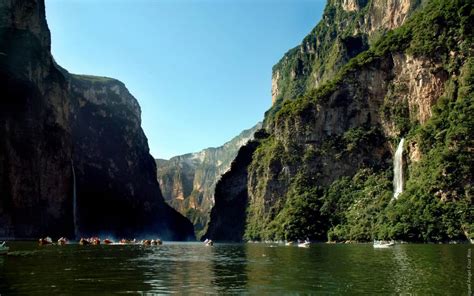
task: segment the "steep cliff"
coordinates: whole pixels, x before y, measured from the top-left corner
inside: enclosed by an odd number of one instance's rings
[[[248,178],[247,168],[252,160],[252,156],[259,143],[258,141],[250,141],[239,150],[237,155],[231,166],[230,170],[226,172],[218,182],[215,189],[215,198],[216,202],[210,214],[210,220],[212,221],[203,237],[204,238],[212,238],[213,240],[228,241],[240,241],[245,231],[246,211],[248,201],[247,184],[247,176]]]
[[[72,218],[72,195],[70,162],[72,145],[69,111],[70,107],[65,79],[55,67],[50,54],[50,35],[45,19],[43,1],[1,1],[0,6],[0,135],[0,236],[13,237],[35,236],[50,231],[54,233],[72,233],[73,229]]]
[[[231,163],[235,158],[240,147],[252,139],[255,131],[261,127],[261,123],[259,123],[251,128],[242,132],[224,145],[216,148],[208,148],[196,153],[191,153],[174,157],[169,160],[156,159],[158,180],[165,200],[170,205],[193,222],[196,234],[199,237],[205,232],[211,209],[214,204],[214,192],[216,184],[219,179],[230,167]]]
[[[468,1],[428,1],[407,19],[399,10],[410,12],[417,1],[394,1],[329,1],[322,21],[309,36],[324,37],[319,28],[333,22],[339,14],[358,11],[361,19],[373,21],[362,23],[366,25],[370,48],[346,63],[342,62],[337,73],[327,75],[326,82],[307,83],[315,76],[310,73],[327,70],[328,60],[315,67],[311,52],[299,51],[302,69],[312,69],[307,75],[295,76],[290,72],[279,72],[281,81],[295,81],[294,85],[304,85],[293,92],[282,92],[282,97],[265,116],[265,127],[270,136],[259,145],[248,168],[247,186],[248,200],[244,239],[284,239],[309,238],[315,240],[350,240],[367,241],[376,238],[391,238],[415,241],[444,241],[472,237],[472,163],[473,106],[472,81],[472,4]],[[406,138],[404,167],[406,185],[401,196],[397,200],[392,200],[393,156],[400,137]],[[361,30],[352,31],[353,24],[343,24],[341,29],[358,34]],[[369,32],[382,32],[400,26],[377,37]],[[377,13],[372,7],[384,8],[385,13]],[[318,40],[320,47],[328,46],[327,41]],[[334,35],[330,42],[342,36]]]
[[[147,234],[159,235],[166,239],[186,239],[194,237],[191,223],[168,206],[163,200],[156,178],[156,166],[148,151],[147,140],[140,126],[140,107],[121,82],[108,78],[72,75],[55,64],[50,53],[50,34],[46,23],[44,1],[24,1],[5,1],[0,3],[0,66],[1,99],[0,184],[0,236],[15,237],[36,237],[45,235],[64,236],[103,234],[122,236],[137,236]],[[74,204],[74,190],[77,198]]]
[[[300,45],[288,51],[280,61],[273,67],[272,76],[272,103],[278,105],[287,99],[293,99],[304,94],[307,90],[312,89],[333,78],[338,71],[352,58],[358,54],[368,49],[377,37],[382,35],[387,31],[399,27],[420,4],[422,0],[415,1],[411,0],[329,0],[320,22],[304,39]],[[279,108],[272,108],[271,113]]]

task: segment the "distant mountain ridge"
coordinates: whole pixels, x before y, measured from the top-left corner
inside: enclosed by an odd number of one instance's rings
[[[163,196],[166,202],[193,222],[198,237],[205,231],[208,221],[209,214],[211,209],[214,204],[214,192],[215,186],[221,175],[225,173],[230,167],[231,163],[235,158],[240,147],[252,139],[254,132],[261,128],[262,124],[258,124],[249,129],[243,131],[237,136],[220,147],[205,149],[199,152],[186,154],[174,157],[169,160],[156,159],[157,171],[157,176]]]

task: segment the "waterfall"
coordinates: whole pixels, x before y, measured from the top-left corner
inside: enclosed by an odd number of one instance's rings
[[[77,203],[76,184],[76,178],[73,160],[71,158],[71,163],[73,179],[73,216],[74,230],[74,234],[76,240],[78,237],[78,232],[77,213]]]
[[[393,182],[394,190],[393,199],[397,199],[400,194],[402,193],[403,189],[403,150],[404,138],[401,138],[401,139],[394,156],[394,177]]]

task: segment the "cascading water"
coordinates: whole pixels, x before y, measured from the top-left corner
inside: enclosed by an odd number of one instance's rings
[[[77,204],[76,185],[76,178],[73,160],[71,158],[71,163],[73,179],[73,216],[74,230],[74,234],[76,240],[78,237],[78,232],[77,213]]]
[[[403,189],[403,150],[404,138],[401,138],[401,139],[398,146],[394,156],[394,177],[393,182],[394,190],[393,199],[397,199],[400,194],[402,193]]]

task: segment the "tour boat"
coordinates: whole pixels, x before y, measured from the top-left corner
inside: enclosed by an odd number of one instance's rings
[[[8,253],[9,249],[9,248],[10,247],[6,246],[6,242],[2,242],[0,245],[0,255],[3,255]]]
[[[374,240],[373,245],[374,248],[389,248],[395,245],[395,242],[393,241],[380,241]]]

